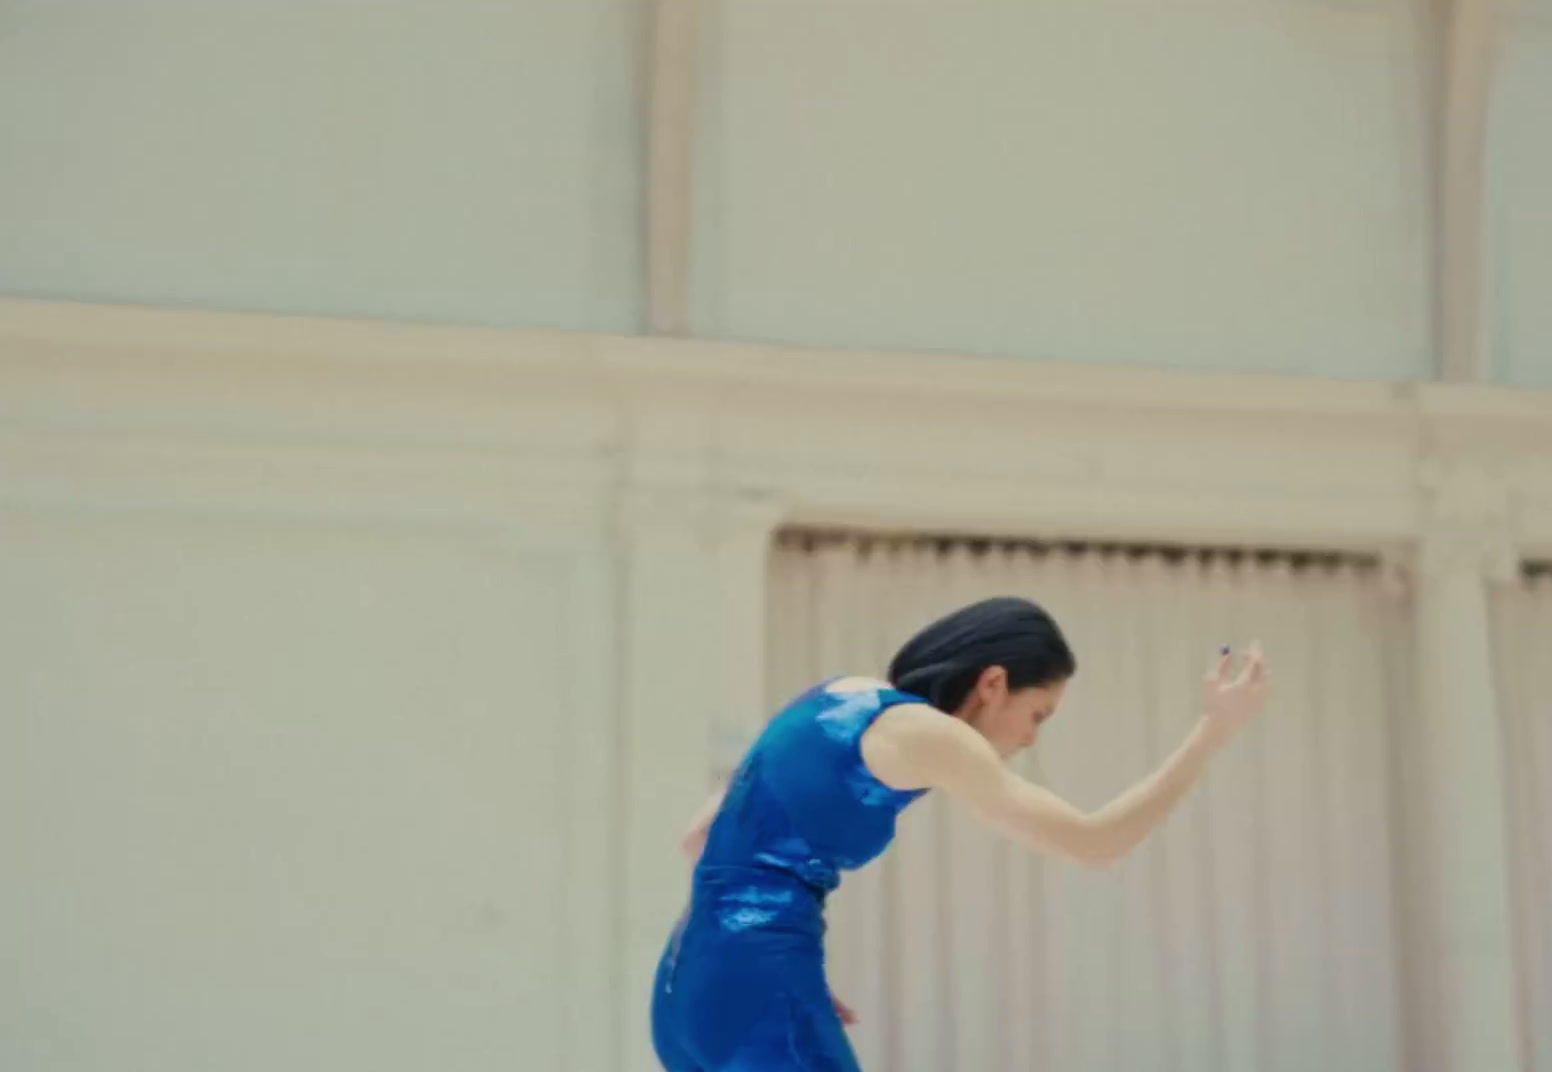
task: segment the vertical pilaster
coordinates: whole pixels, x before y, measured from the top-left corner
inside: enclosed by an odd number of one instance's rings
[[[1511,919],[1506,768],[1490,639],[1490,584],[1512,578],[1516,562],[1511,535],[1508,488],[1485,468],[1454,464],[1431,467],[1426,474],[1427,507],[1420,535],[1416,572],[1417,616],[1416,791],[1411,802],[1421,813],[1403,819],[1418,824],[1420,855],[1410,870],[1422,886],[1414,891],[1430,955],[1416,965],[1427,974],[1426,1009],[1414,1011],[1426,1020],[1431,1063],[1443,1072],[1512,1072],[1520,1068]]]
[[[719,607],[708,455],[709,426],[704,414],[672,408],[650,408],[634,414],[623,464],[617,527],[621,563],[622,651],[622,814],[624,873],[622,937],[623,1054],[619,1067],[626,1072],[660,1072],[650,1046],[649,1007],[654,970],[670,929],[687,898],[689,869],[677,848],[678,835],[706,793],[711,719],[721,683],[716,667]]]
[[[757,494],[728,492],[718,497],[715,509],[716,555],[718,570],[718,637],[721,653],[717,661],[720,680],[719,706],[713,723],[712,757],[715,773],[723,776],[732,770],[768,715],[765,684],[768,572],[772,542],[784,512],[778,500]]]

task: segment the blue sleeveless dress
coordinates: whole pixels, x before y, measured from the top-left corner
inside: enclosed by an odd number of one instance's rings
[[[833,1006],[823,969],[824,901],[844,870],[858,868],[882,852],[893,838],[897,814],[925,791],[895,792],[872,777],[862,761],[859,739],[880,713],[892,705],[926,702],[919,697],[890,688],[833,694],[820,685],[799,696],[772,719],[735,772],[693,875],[690,906],[675,928],[658,966],[652,1009],[653,1044],[667,1072],[857,1072],[858,1065]]]

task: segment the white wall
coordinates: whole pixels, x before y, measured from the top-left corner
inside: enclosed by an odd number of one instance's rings
[[[0,15],[0,293],[271,311],[630,331],[641,327],[641,0],[567,0],[562,4],[486,0],[263,0],[11,0]]]
[[[731,0],[703,5],[693,194],[691,326],[702,335],[821,346],[922,348],[1060,361],[1244,370],[1351,379],[1427,379],[1433,363],[1428,14],[1424,1],[1200,0],[1161,7],[1135,0],[1022,4],[1002,0]],[[494,0],[344,0],[201,3],[194,0],[10,0],[0,17],[0,294],[632,333],[643,329],[646,0],[501,3]],[[1552,284],[1552,162],[1544,135],[1552,91],[1552,16],[1545,0],[1520,0],[1498,13],[1488,164],[1486,333],[1498,381],[1552,387],[1552,323],[1542,296]]]
[[[1497,16],[1494,46],[1497,65],[1487,142],[1488,206],[1485,217],[1488,276],[1491,281],[1485,318],[1494,376],[1499,382],[1552,389],[1552,232],[1552,73],[1552,4],[1542,0],[1522,0]]]
[[[578,1067],[567,1034],[567,897],[569,723],[590,716],[569,702],[566,679],[567,557],[509,546],[486,534],[312,518],[262,519],[235,513],[20,511],[0,511],[0,696],[7,746],[0,750],[0,841],[7,862],[0,939],[9,966],[0,1023],[0,1065],[12,1070],[430,1068],[489,1069]]]
[[[806,344],[963,350],[1069,361],[1251,369],[1347,378],[1426,379],[1430,369],[1430,235],[1420,14],[1411,4],[1201,0],[1164,6],[1132,0],[932,3],[865,0],[727,0],[709,15],[696,192],[695,327],[700,333]]]
[[[527,404],[521,391],[490,402],[490,366],[462,343],[339,363],[358,327],[309,325],[304,350],[290,352],[255,321],[173,315],[187,329],[141,337],[105,367],[86,355],[107,353],[81,336],[49,342],[0,326],[0,740],[0,1066],[9,1072],[232,1069],[557,1069],[603,1072],[619,1063],[619,825],[616,789],[615,570],[587,459],[609,433],[595,406],[591,423],[558,396]],[[135,335],[144,315],[117,312],[105,324],[111,350]],[[551,454],[535,480],[528,442]]]

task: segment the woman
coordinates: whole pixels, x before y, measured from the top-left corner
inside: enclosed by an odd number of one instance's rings
[[[888,669],[888,681],[843,677],[807,691],[775,716],[749,751],[724,792],[706,803],[683,841],[695,865],[691,904],[675,929],[658,968],[652,1011],[654,1044],[667,1072],[858,1072],[843,1026],[855,1019],[830,993],[823,973],[823,901],[843,870],[856,869],[879,854],[893,838],[897,813],[928,790],[939,790],[1018,842],[1088,867],[1115,863],[1153,831],[1202,776],[1209,761],[1265,703],[1266,673],[1255,645],[1236,672],[1228,648],[1205,677],[1200,719],[1183,744],[1151,775],[1094,813],[1085,813],[1007,769],[1004,761],[1035,742],[1039,726],[1054,713],[1077,664],[1058,626],[1041,608],[1023,599],[1001,598],[970,605],[930,625],[901,648]]]

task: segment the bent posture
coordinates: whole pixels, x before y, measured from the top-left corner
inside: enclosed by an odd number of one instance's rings
[[[929,790],[939,790],[1018,842],[1087,867],[1107,867],[1144,840],[1199,781],[1209,761],[1265,704],[1266,675],[1258,646],[1237,665],[1227,650],[1204,677],[1200,719],[1182,744],[1155,772],[1095,812],[1085,812],[1009,770],[1004,761],[1033,744],[1041,724],[1054,713],[1077,664],[1057,625],[1041,608],[1025,600],[1002,597],[966,607],[930,625],[905,645],[890,664],[887,681],[842,677],[814,687],[779,711],[746,755],[724,792],[712,797],[693,820],[682,844],[695,863],[690,906],[673,931],[657,971],[652,1010],[654,1045],[667,1072],[858,1072],[843,1026],[853,1015],[831,995],[822,970],[823,902],[843,871],[858,868],[888,847],[899,811]]]

